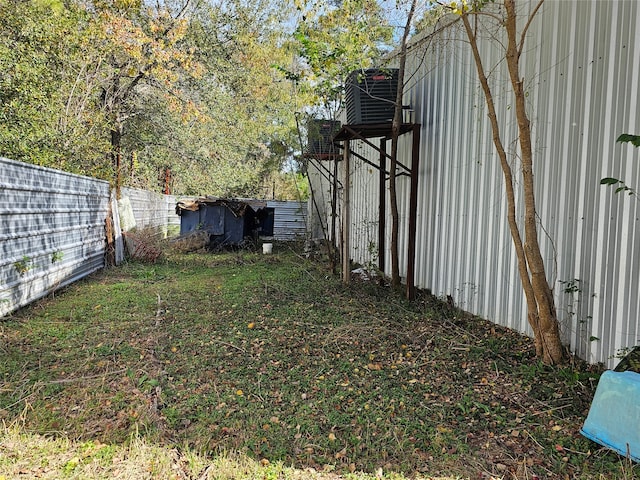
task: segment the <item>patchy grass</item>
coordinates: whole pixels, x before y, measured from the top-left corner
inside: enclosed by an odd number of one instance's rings
[[[138,436],[133,436],[126,444],[108,445],[95,441],[72,441],[67,438],[56,438],[24,433],[14,427],[1,432],[0,479],[18,478],[67,479],[108,479],[131,480],[151,479],[176,480],[188,479],[209,480],[334,480],[341,478],[352,480],[372,480],[382,478],[390,480],[402,480],[406,478],[399,474],[375,475],[358,472],[341,477],[334,472],[286,466],[281,462],[258,461],[243,454],[221,452],[212,457],[207,457],[173,447],[153,444]],[[453,477],[429,478],[429,480],[457,480]],[[428,479],[420,476],[414,480]]]
[[[13,427],[4,432],[0,449],[0,477],[15,478],[21,470],[49,467],[57,479],[61,472],[73,478],[313,478],[296,475],[385,475],[389,478],[448,476],[467,478],[634,478],[638,468],[582,437],[578,432],[587,413],[600,371],[579,362],[564,368],[548,368],[535,360],[529,339],[463,313],[427,296],[412,304],[375,285],[357,282],[347,288],[318,265],[282,248],[273,256],[245,253],[178,255],[154,265],[135,263],[106,270],[4,320],[0,325],[0,420]],[[42,467],[37,461],[38,442],[46,442],[55,458]],[[144,454],[153,460],[135,460],[146,473],[127,473],[127,461]],[[240,473],[222,474],[218,463],[224,459],[237,463]]]

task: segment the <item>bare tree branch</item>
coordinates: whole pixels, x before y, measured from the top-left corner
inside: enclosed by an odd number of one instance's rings
[[[532,12],[529,16],[528,20],[521,33],[520,41],[518,47],[518,57],[520,57],[524,48],[525,38],[529,28],[534,18],[544,2],[544,0],[540,0]]]

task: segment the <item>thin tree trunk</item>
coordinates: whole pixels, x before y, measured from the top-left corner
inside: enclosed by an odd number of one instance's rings
[[[401,281],[399,271],[399,216],[397,198],[396,178],[398,147],[402,119],[403,105],[404,81],[407,52],[407,45],[411,27],[417,3],[417,0],[412,0],[410,10],[408,14],[401,42],[399,56],[398,83],[392,128],[391,148],[390,157],[390,210],[392,221],[391,238],[390,242],[391,264],[391,285],[395,290],[401,286]]]
[[[115,169],[115,184],[116,198],[121,199],[122,173],[122,163],[121,140],[122,134],[120,128],[116,127],[111,130],[111,148],[113,160],[113,164]]]
[[[540,250],[537,231],[533,165],[533,153],[531,139],[530,123],[526,112],[525,95],[519,69],[520,52],[517,42],[517,30],[515,4],[514,0],[505,0],[506,16],[505,26],[508,38],[508,43],[506,59],[515,98],[515,108],[518,126],[521,156],[525,214],[525,252],[538,310],[538,324],[543,353],[542,358],[545,363],[556,364],[564,361],[564,351],[561,341],[553,295],[546,277],[544,263]]]
[[[516,99],[516,110],[521,148],[525,209],[525,242],[523,242],[516,216],[516,205],[513,174],[502,141],[494,101],[479,51],[476,36],[470,23],[468,13],[463,13],[461,17],[470,43],[479,78],[488,109],[488,116],[492,128],[493,140],[503,172],[507,197],[507,219],[517,258],[519,272],[527,304],[528,320],[533,331],[537,356],[550,365],[564,362],[564,353],[561,342],[552,292],[546,279],[545,269],[537,237],[533,175],[533,159],[529,121],[526,113],[525,96],[519,76],[519,51],[516,38],[516,14],[513,0],[504,0],[507,11],[506,27],[509,40],[507,51],[507,62]]]
[[[350,219],[350,181],[350,143],[348,139],[345,143],[343,154],[343,167],[345,171],[343,191],[342,232],[342,279],[344,284],[349,284],[351,276],[350,241],[351,230]]]
[[[397,138],[392,138],[392,150],[390,164],[390,177],[389,181],[390,203],[390,210],[392,223],[391,228],[390,250],[391,258],[391,287],[395,289],[399,288],[401,284],[399,269],[399,250],[398,246],[399,232],[399,217],[397,200],[396,177],[395,173],[397,166],[397,162],[396,155],[392,152],[397,152]],[[393,137],[397,136],[394,132]]]

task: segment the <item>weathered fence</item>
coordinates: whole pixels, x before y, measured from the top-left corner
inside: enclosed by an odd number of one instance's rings
[[[180,218],[176,212],[176,197],[172,195],[165,195],[145,190],[128,188],[123,188],[121,192],[121,198],[119,202],[121,206],[121,216],[123,209],[127,209],[131,216],[128,221],[133,220],[133,225],[126,225],[133,228],[142,229],[150,228],[156,230],[161,234],[165,236],[171,236],[179,234]],[[127,229],[123,224],[123,228]]]
[[[82,278],[104,267],[107,248],[107,224],[113,231],[116,264],[124,260],[124,246],[122,231],[153,229],[162,237],[178,235],[180,230],[180,218],[176,212],[176,197],[137,189],[123,188],[117,201],[107,182],[51,169],[0,158],[0,317],[5,315],[59,288]],[[306,235],[306,204],[298,202],[284,202],[268,201],[268,206],[275,209],[274,238],[278,240],[290,240]],[[106,222],[110,215],[114,221]]]
[[[307,204],[303,202],[287,201],[277,201],[267,201],[267,208],[274,208],[274,239],[283,241],[292,240],[299,238],[304,238],[307,232]]]
[[[0,316],[15,310],[56,289],[79,279],[103,267],[105,251],[105,222],[109,206],[109,183],[51,169],[0,158]]]
[[[120,263],[124,258],[124,249],[121,234],[119,209],[113,208],[116,202],[107,182],[51,169],[0,158],[0,298],[0,317],[32,302],[63,286],[80,279],[104,267],[106,250],[106,223],[111,209],[115,221],[112,225],[115,238],[116,262]],[[179,233],[179,218],[175,212],[175,197],[142,190],[124,188],[119,203],[126,205],[128,228],[154,228],[164,236]]]

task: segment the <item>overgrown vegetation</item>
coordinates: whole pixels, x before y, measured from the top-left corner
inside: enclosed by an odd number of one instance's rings
[[[174,194],[272,197],[298,198],[300,180],[285,171],[298,144],[294,114],[298,105],[308,104],[309,95],[299,93],[274,64],[290,65],[295,61],[284,25],[289,20],[289,1],[249,2],[230,0],[223,2],[113,0],[11,0],[0,2],[0,144],[0,156],[108,180],[116,187],[129,186]]]
[[[638,468],[579,435],[600,371],[578,362],[563,368],[550,368],[537,361],[529,339],[459,311],[426,295],[413,304],[372,283],[356,282],[347,288],[317,264],[307,261],[284,245],[276,245],[275,255],[241,252],[218,254],[171,255],[157,264],[132,263],[102,272],[4,320],[0,325],[1,354],[0,419],[9,427],[1,434],[0,479],[39,475],[58,478],[317,478],[361,472],[391,478],[446,476],[469,478],[634,478]],[[219,461],[231,458],[236,466],[223,471]],[[146,460],[128,461],[144,452]]]

